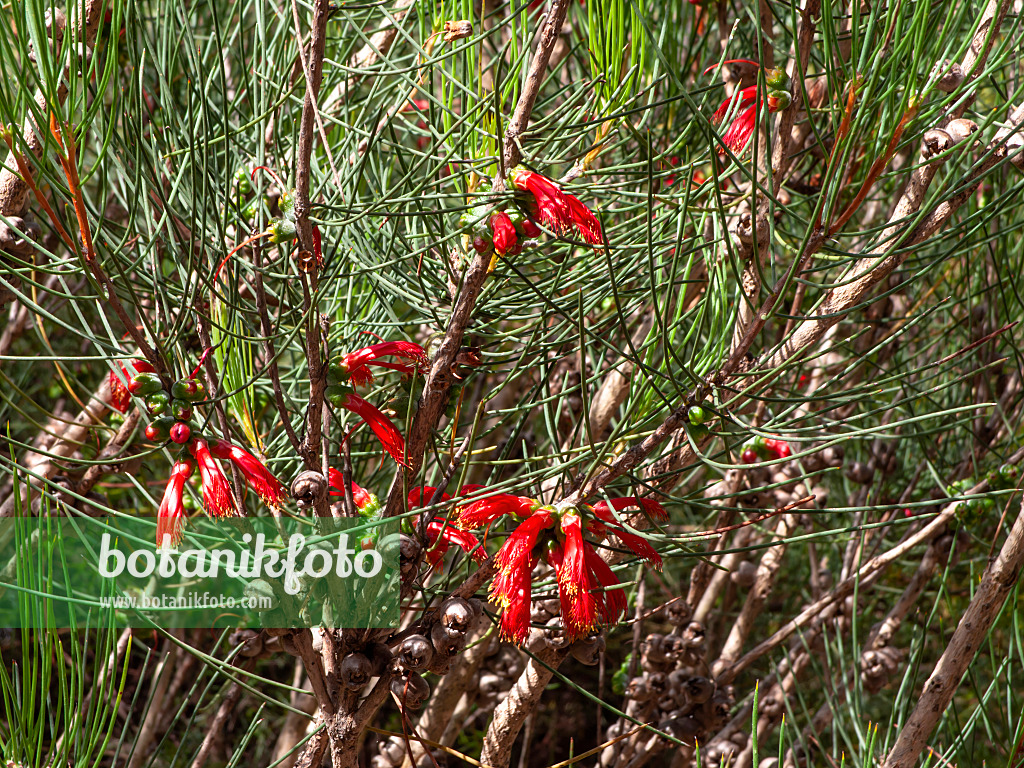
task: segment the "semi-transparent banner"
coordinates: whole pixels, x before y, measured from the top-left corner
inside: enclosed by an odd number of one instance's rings
[[[177,546],[156,544],[157,521],[151,518],[34,517],[0,519],[0,626],[74,628],[112,619],[118,625],[173,628],[207,627],[290,628],[319,626],[363,628],[397,627],[399,595],[398,523],[354,518],[193,518]]]

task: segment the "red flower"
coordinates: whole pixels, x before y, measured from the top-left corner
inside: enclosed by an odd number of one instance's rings
[[[580,512],[573,510],[558,513],[534,500],[508,494],[499,494],[474,502],[461,510],[458,522],[462,528],[488,524],[506,513],[522,519],[495,556],[497,571],[490,588],[491,599],[503,609],[500,625],[502,637],[522,643],[528,635],[530,620],[531,574],[542,552],[556,572],[563,625],[569,639],[587,636],[601,622],[615,622],[626,610],[626,597],[610,567],[600,557],[585,536],[588,531],[602,537],[612,532],[642,558],[660,566],[661,560],[647,542],[640,537],[625,531],[612,514],[612,509],[639,507],[653,516],[662,517],[665,513],[661,505],[651,499],[627,498],[605,502]],[[588,510],[601,519],[585,520],[584,513]]]
[[[347,375],[355,387],[371,384],[374,378],[367,366],[371,365],[400,371],[409,375],[415,370],[425,372],[428,359],[426,353],[420,345],[410,342],[397,341],[380,343],[343,355],[338,364],[341,374]],[[392,356],[411,360],[413,364],[381,362],[379,357]]]
[[[156,535],[157,547],[167,546],[172,547],[179,545],[183,533],[185,512],[183,502],[183,490],[185,482],[193,474],[193,465],[191,461],[183,460],[174,464],[158,512],[158,522]]]
[[[475,535],[455,528],[451,522],[443,518],[435,518],[427,525],[426,534],[430,546],[426,553],[426,557],[433,567],[438,567],[443,557],[453,544],[460,547],[463,551],[470,555],[475,562],[482,563],[488,556]]]
[[[554,525],[555,519],[551,511],[546,509],[539,509],[516,528],[499,551],[495,559],[498,569],[490,590],[491,597],[503,610],[500,626],[501,637],[520,643],[525,641],[529,631],[531,598],[532,594],[531,575],[539,556],[533,551],[542,532]]]
[[[260,497],[267,504],[276,507],[280,505],[286,497],[285,488],[260,460],[243,449],[226,441],[212,440],[209,445],[212,455],[219,459],[231,461],[244,476],[248,484]]]
[[[357,484],[353,480],[352,487],[353,501],[357,509],[361,510],[376,501],[376,497],[368,491]],[[333,468],[329,468],[329,485],[337,490],[330,491],[330,496],[344,496],[344,484],[342,472]]]
[[[414,488],[408,493],[407,500],[409,509],[414,509],[430,502],[436,492],[436,488],[431,486],[420,486]],[[446,493],[442,493],[439,502],[449,501],[451,497]]]
[[[511,218],[503,211],[499,211],[492,215],[490,221],[493,237],[494,251],[503,257],[510,252],[514,253],[518,242],[517,234]]]
[[[565,537],[560,565],[556,569],[563,622],[568,636],[573,638],[587,635],[596,627],[598,616],[597,600],[593,590],[596,586],[591,579],[592,572],[587,563],[586,550],[591,546],[583,538],[582,520],[579,515],[572,513],[564,514],[561,521],[561,530]]]
[[[739,111],[722,136],[722,142],[732,152],[738,155],[744,150],[752,135],[756,125],[757,113],[763,102],[759,96],[757,85],[738,91],[723,102],[713,115],[712,122],[717,125],[736,107]],[[768,90],[765,98],[769,112],[776,112],[789,106],[791,96],[784,89],[788,83],[788,77],[780,68],[765,72],[765,80]],[[758,67],[756,62],[738,58],[724,63],[744,62]],[[724,155],[724,149],[719,149],[719,155]],[[705,73],[714,68],[705,69]]]
[[[561,235],[574,228],[587,242],[597,245],[602,244],[602,232],[600,223],[591,210],[572,194],[564,192],[556,183],[546,177],[528,170],[518,165],[510,174],[511,183],[518,189],[529,193],[532,197],[532,213],[544,224]]]
[[[202,491],[205,510],[210,517],[219,517],[238,514],[228,481],[223,471],[212,455],[208,445],[202,438],[197,437],[192,440],[189,447],[198,465],[202,482]]]
[[[360,416],[371,428],[389,455],[400,465],[405,465],[404,450],[405,450],[404,439],[389,419],[374,406],[365,400],[354,394],[349,394],[340,402],[342,407]]]
[[[508,494],[496,494],[472,503],[461,509],[457,523],[459,527],[465,530],[485,526],[503,515],[512,515],[522,518],[532,514],[539,504],[532,499]]]
[[[148,372],[155,372],[155,368],[145,360],[135,359],[120,364],[121,373],[120,377],[115,370],[111,370],[108,375],[108,382],[111,395],[110,406],[121,413],[126,413],[130,407],[131,399],[127,384],[137,373]]]

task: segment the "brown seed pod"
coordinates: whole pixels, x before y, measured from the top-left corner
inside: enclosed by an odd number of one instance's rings
[[[340,681],[348,689],[354,691],[361,690],[369,681],[372,676],[372,664],[369,658],[361,653],[350,653],[342,659],[340,670]]]
[[[412,672],[407,678],[396,678],[391,681],[390,688],[392,692],[407,708],[418,709],[430,694],[429,684],[419,675]]]
[[[577,660],[586,665],[591,666],[596,665],[605,649],[606,645],[603,635],[597,635],[596,637],[583,639],[575,641],[570,647],[570,652]]]
[[[695,718],[689,716],[684,717],[676,717],[664,720],[658,725],[659,729],[667,733],[675,738],[688,744],[692,744],[694,739],[702,732],[700,725]]]
[[[667,609],[667,616],[668,622],[675,626],[680,626],[689,622],[692,617],[692,607],[685,600],[679,600],[669,605]]]
[[[427,670],[438,675],[443,675],[448,673],[450,669],[451,654],[438,650],[435,645],[431,660],[427,666]]]
[[[365,650],[365,654],[371,663],[371,676],[378,676],[384,673],[393,658],[393,654],[387,645],[380,643],[371,643]]]
[[[685,692],[690,701],[696,704],[702,704],[711,699],[715,692],[715,683],[707,678],[699,676],[695,676],[688,679],[685,684]]]
[[[465,634],[448,628],[439,623],[432,625],[430,638],[435,652],[450,655],[459,652],[464,645],[465,639]]]
[[[429,640],[422,635],[416,635],[406,637],[398,649],[399,657],[403,665],[409,669],[418,671],[426,668],[430,663],[434,654],[434,650]]]
[[[465,633],[470,627],[476,617],[472,608],[468,601],[459,597],[451,597],[444,601],[440,608],[440,620],[442,625],[449,630]]]
[[[706,634],[704,626],[700,622],[692,621],[684,628],[681,636],[688,648],[696,648],[704,644]]]
[[[945,130],[954,143],[959,143],[967,139],[980,129],[974,121],[964,118],[960,118],[951,121],[945,126]]]
[[[292,496],[300,508],[311,508],[320,500],[326,499],[328,487],[326,478],[319,472],[307,470],[302,472],[293,480],[290,490]]]
[[[730,574],[730,580],[739,587],[748,588],[754,584],[758,570],[756,565],[749,561],[745,560],[737,565],[737,569]]]

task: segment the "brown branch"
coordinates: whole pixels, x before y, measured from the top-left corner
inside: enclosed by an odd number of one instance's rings
[[[421,467],[429,438],[444,413],[452,381],[451,369],[469,323],[479,295],[488,273],[491,256],[476,254],[467,269],[447,329],[425,379],[418,407],[406,441],[406,467],[397,473],[391,487],[384,511],[384,516],[395,516],[404,510],[407,484],[411,484]],[[527,124],[542,81],[542,70],[546,67],[552,48],[558,37],[569,0],[554,0],[532,64],[526,86],[517,105],[505,139],[505,156],[518,162],[519,156],[518,148],[512,149],[518,136],[511,126]],[[497,192],[504,187],[504,179],[497,177],[493,187]]]
[[[296,453],[301,453],[301,443],[291,423],[291,417],[284,400],[272,329],[269,317],[267,297],[262,274],[263,261],[262,254],[263,249],[261,244],[253,244],[253,259],[254,269],[253,284],[257,309],[259,315],[263,346],[275,401],[279,416],[291,444]]]
[[[987,567],[971,602],[960,621],[947,647],[926,683],[916,706],[900,733],[882,768],[910,768],[915,765],[928,740],[949,704],[967,669],[988,633],[1007,597],[1018,581],[1024,561],[1024,501],[1022,508],[996,559]]]
[[[508,768],[512,747],[527,717],[533,712],[555,671],[568,655],[568,649],[544,648],[528,661],[526,667],[506,697],[496,708],[485,736],[480,761],[485,765],[495,768]]]
[[[530,64],[525,86],[504,134],[503,161],[507,171],[518,164],[521,158],[520,139],[527,127],[542,83],[545,77],[551,53],[560,34],[567,12],[568,0],[552,0],[548,10],[548,15],[542,28],[536,52]]]

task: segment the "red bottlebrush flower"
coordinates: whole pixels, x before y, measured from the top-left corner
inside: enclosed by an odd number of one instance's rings
[[[510,217],[502,210],[492,215],[490,222],[493,238],[494,249],[496,253],[503,256],[515,251],[518,241],[516,230]]]
[[[463,551],[470,555],[475,562],[480,563],[486,560],[486,554],[477,537],[470,533],[455,528],[451,522],[443,518],[436,518],[427,525],[426,534],[430,546],[426,553],[426,559],[436,569],[452,544],[459,546]]]
[[[267,504],[275,507],[280,506],[286,496],[285,488],[260,460],[243,449],[226,441],[215,440],[208,443],[212,455],[219,459],[231,461],[243,475],[249,485],[260,497]]]
[[[555,519],[550,510],[541,508],[528,517],[511,533],[495,557],[495,562],[500,571],[515,567],[530,556],[540,534],[544,530],[553,526]]]
[[[111,395],[110,406],[121,413],[126,413],[130,407],[131,399],[127,384],[137,373],[147,372],[155,372],[155,368],[145,360],[136,359],[120,363],[121,375],[112,369],[108,375],[108,382]]]
[[[459,527],[465,530],[487,525],[503,515],[513,515],[519,517],[528,517],[539,505],[533,499],[507,494],[496,494],[479,500],[463,508],[460,512],[457,523]]]
[[[238,514],[226,476],[220,466],[211,454],[208,444],[201,438],[193,438],[189,446],[190,450],[198,465],[202,482],[202,492],[205,510],[210,517],[220,517]]]
[[[597,245],[602,244],[602,232],[600,222],[591,210],[572,194],[565,192],[554,182],[546,177],[518,166],[510,173],[510,180],[515,187],[532,195],[533,214],[544,224],[557,233],[562,234],[574,228],[587,242]]]
[[[372,365],[399,371],[410,374],[415,370],[425,372],[428,360],[426,353],[420,345],[411,342],[397,341],[395,342],[385,342],[354,351],[342,356],[338,364],[342,374],[347,374],[354,386],[361,386],[371,384],[374,378],[367,366]],[[392,356],[411,360],[412,364],[382,362],[378,358]]]
[[[185,517],[183,501],[184,486],[186,481],[193,473],[193,465],[191,461],[183,460],[174,464],[159,508],[156,538],[158,548],[166,546],[175,547],[180,543],[183,532]]]
[[[501,637],[513,642],[522,643],[526,640],[530,629],[532,592],[531,574],[539,559],[535,556],[531,556],[506,572],[500,586],[500,593],[495,591],[495,585],[499,584],[502,574],[497,575],[492,585],[491,595],[502,607],[502,615],[500,620],[499,631]]]
[[[603,501],[592,507],[597,515],[603,519],[609,519],[601,515],[598,510],[606,511],[610,508],[619,511],[633,507],[639,508],[652,519],[660,521],[668,521],[668,515],[663,506],[655,500],[641,497],[624,497],[612,499],[607,502]]]
[[[769,112],[776,112],[789,106],[791,97],[787,91],[781,90],[788,85],[788,77],[782,69],[774,69],[765,72],[765,82],[768,89],[763,100],[759,94],[757,86],[751,86],[735,93],[723,102],[713,115],[712,121],[717,124],[724,120],[727,114],[735,108],[739,111],[722,136],[722,143],[732,152],[738,155],[744,150],[752,135],[756,125],[757,113],[763,102],[767,104]],[[724,63],[743,62],[758,67],[757,62],[738,58]],[[719,155],[723,155],[725,150],[719,149]],[[705,73],[715,68],[711,66]]]
[[[616,621],[624,614],[628,607],[624,590],[619,587],[620,583],[606,562],[591,548],[587,548],[585,552],[586,564],[602,587],[599,603],[605,623],[612,623]]]
[[[498,572],[492,582],[490,596],[503,610],[500,626],[500,636],[521,644],[529,633],[532,571],[538,561],[538,556],[533,552],[542,531],[553,526],[556,520],[550,510],[539,509],[518,526],[510,535],[494,559],[498,567]]]
[[[404,466],[406,462],[404,456],[404,439],[389,419],[374,406],[365,400],[354,394],[348,394],[341,403],[342,407],[358,415],[369,425],[388,454],[399,464]]]
[[[586,562],[586,549],[591,546],[583,539],[582,522],[580,516],[574,513],[563,514],[560,527],[565,539],[562,549],[561,566],[556,569],[557,574],[563,623],[568,636],[573,637],[585,636],[595,628],[598,620],[598,607],[597,600],[593,592],[592,573]]]
[[[610,532],[614,534],[621,542],[638,556],[660,570],[663,564],[660,556],[646,540],[635,534],[626,531],[622,524],[615,519],[607,503],[602,502],[592,508],[594,513],[600,519],[591,523],[588,528],[598,535],[606,535]],[[657,513],[660,519],[668,519],[661,516],[666,514],[660,504],[648,499],[641,500],[630,498],[612,500],[612,505],[616,509],[632,506],[642,506],[636,501],[642,501],[650,505],[656,505],[661,511]]]

